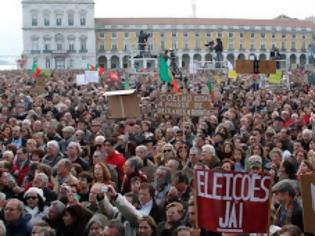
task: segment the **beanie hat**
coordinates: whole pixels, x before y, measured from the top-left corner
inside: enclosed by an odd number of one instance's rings
[[[26,198],[29,193],[35,193],[45,202],[46,199],[45,198],[43,192],[43,190],[39,188],[35,187],[32,187],[28,189],[25,193],[23,197]]]

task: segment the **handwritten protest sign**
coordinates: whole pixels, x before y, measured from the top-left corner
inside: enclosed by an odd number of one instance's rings
[[[199,226],[208,230],[219,232],[250,233],[266,233],[267,231],[269,220],[270,193],[271,177],[264,174],[252,174],[236,172],[214,172],[210,170],[199,170],[195,171],[197,209]]]
[[[179,116],[197,117],[204,116],[208,116],[212,114],[213,108],[210,95],[206,94],[181,94],[177,95],[171,94],[160,94],[158,103],[157,104],[157,112],[160,114],[165,114]]]

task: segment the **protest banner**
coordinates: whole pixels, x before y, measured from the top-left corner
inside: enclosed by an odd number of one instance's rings
[[[303,213],[304,227],[304,231],[310,233],[315,233],[315,226],[314,222],[315,216],[315,176],[311,175],[302,175],[301,178],[302,193],[303,205]]]
[[[99,83],[99,75],[98,71],[85,71],[85,78],[87,83]]]
[[[76,84],[77,86],[86,85],[89,83],[87,82],[84,74],[79,74],[77,75],[76,76]]]
[[[165,114],[178,116],[197,117],[204,116],[208,116],[212,114],[214,108],[209,94],[168,94],[164,93],[159,95],[159,100],[157,103],[157,112],[160,114]]]
[[[210,170],[203,170],[199,169],[195,171],[196,197],[198,220],[199,227],[212,231],[218,232],[241,233],[268,233],[270,202],[270,196],[271,176],[264,174],[254,174],[235,172],[214,172]]]

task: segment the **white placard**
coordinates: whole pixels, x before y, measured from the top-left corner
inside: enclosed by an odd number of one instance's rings
[[[311,184],[311,191],[312,203],[312,207],[315,212],[315,185]]]
[[[83,85],[87,85],[88,83],[86,80],[85,75],[83,74],[80,74],[76,75],[76,84],[79,86]]]
[[[98,71],[85,71],[85,78],[87,83],[99,83],[99,75]]]

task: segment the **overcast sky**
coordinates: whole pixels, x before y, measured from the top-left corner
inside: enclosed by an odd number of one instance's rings
[[[270,19],[282,14],[301,19],[315,15],[314,0],[265,0],[261,1],[249,0],[195,0],[196,4],[196,13],[197,17],[221,18],[251,18]],[[192,17],[192,0],[95,0],[95,13],[96,17]],[[0,56],[5,55],[20,55],[23,49],[22,40],[22,32],[21,27],[22,23],[21,0],[10,0],[1,6],[0,11],[1,20],[0,23]]]

